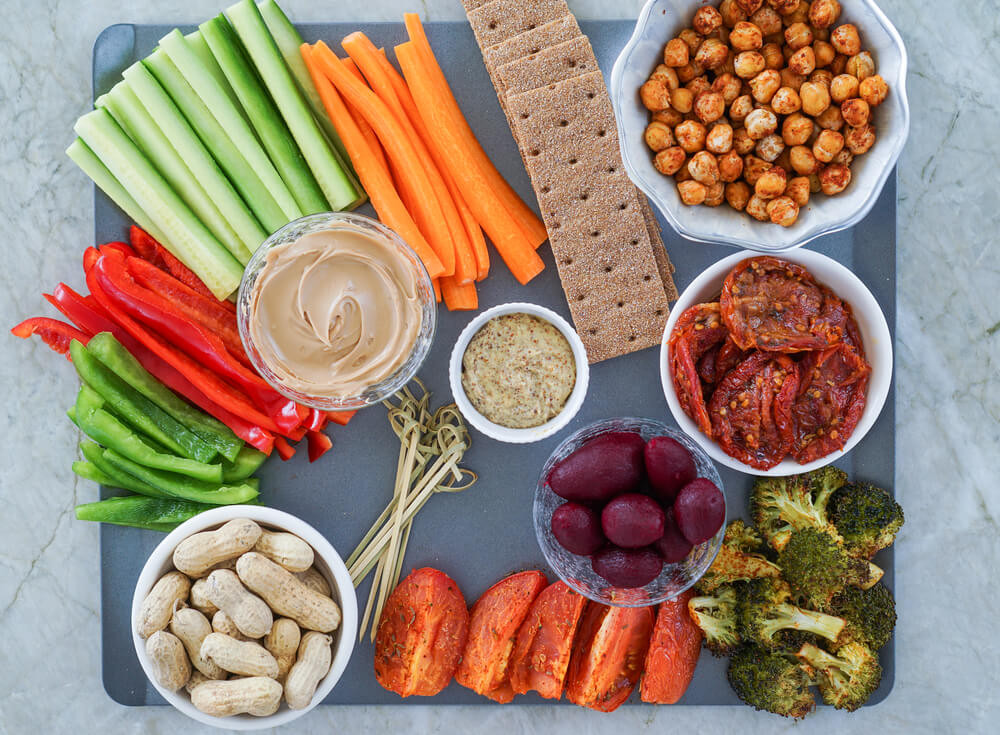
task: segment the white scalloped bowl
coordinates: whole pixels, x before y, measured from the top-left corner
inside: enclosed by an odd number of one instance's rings
[[[886,101],[872,112],[878,138],[870,152],[856,158],[852,166],[853,181],[845,192],[835,197],[817,197],[805,208],[796,224],[790,228],[759,222],[726,206],[710,209],[702,206],[688,207],[681,202],[672,178],[661,175],[653,166],[653,158],[642,137],[648,122],[648,112],[641,103],[637,91],[660,62],[664,44],[690,23],[694,13],[707,0],[649,0],[640,14],[634,33],[614,65],[609,86],[618,124],[624,166],[635,184],[653,201],[680,235],[694,241],[718,243],[776,254],[799,247],[816,238],[854,226],[872,210],[903,149],[909,133],[910,115],[906,92],[907,54],[899,33],[873,0],[841,0],[843,11],[838,23],[849,22],[858,25],[863,47],[874,55],[877,71],[886,79],[891,91]]]

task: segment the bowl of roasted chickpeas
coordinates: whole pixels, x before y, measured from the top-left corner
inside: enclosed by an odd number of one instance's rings
[[[641,13],[633,35],[616,62],[611,77],[611,93],[617,116],[624,164],[634,182],[657,205],[680,235],[695,241],[717,242],[760,251],[783,252],[856,224],[871,211],[895,165],[909,134],[909,111],[905,86],[907,56],[900,34],[872,0],[649,0]]]

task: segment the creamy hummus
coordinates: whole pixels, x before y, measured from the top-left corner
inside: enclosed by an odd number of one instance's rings
[[[510,428],[528,428],[542,425],[557,416],[563,409],[575,385],[576,365],[571,346],[563,334],[551,323],[529,314],[519,313],[499,316],[489,321],[474,335],[464,353],[462,385],[472,405],[489,421]]]
[[[316,398],[344,398],[358,395],[368,387],[390,376],[410,355],[421,327],[422,312],[413,265],[391,245],[364,233],[345,229],[333,229],[307,234],[294,241],[271,249],[252,289],[249,324],[252,339],[264,361],[286,387]]]

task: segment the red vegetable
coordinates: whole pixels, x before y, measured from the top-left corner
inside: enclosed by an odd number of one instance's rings
[[[20,338],[26,339],[34,335],[38,336],[52,349],[70,359],[69,352],[70,343],[75,339],[86,345],[89,340],[89,336],[72,326],[56,319],[44,317],[34,317],[23,321],[11,329],[11,333]]]
[[[284,461],[289,461],[294,455],[296,450],[288,442],[284,437],[276,436],[274,442],[274,446],[283,462]]]
[[[307,431],[306,435],[308,446],[308,458],[310,463],[314,462],[321,457],[332,448],[332,440],[326,435],[318,431]]]
[[[335,423],[346,426],[350,420],[358,411],[338,411],[336,412],[328,412],[327,414],[330,420]]]
[[[693,306],[683,313],[675,325],[668,342],[671,372],[677,397],[682,409],[708,437],[712,437],[712,428],[697,367],[699,360],[714,347],[724,342],[726,338],[726,328],[722,321],[718,302]]]
[[[327,413],[314,408],[311,408],[307,417],[303,424],[307,431],[318,431],[322,430],[329,420]]]
[[[695,594],[689,589],[675,598],[660,605],[648,652],[646,656],[640,694],[642,702],[657,704],[673,704],[680,700],[690,683],[696,667],[701,650],[702,632],[694,623],[688,611],[687,603]]]
[[[130,230],[130,238],[132,246],[139,257],[166,271],[194,290],[214,300],[215,297],[203,282],[189,269],[147,233],[137,226],[132,226]]]

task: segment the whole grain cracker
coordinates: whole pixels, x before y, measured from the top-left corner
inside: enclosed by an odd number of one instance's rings
[[[492,76],[498,67],[529,55],[538,53],[545,49],[580,36],[582,33],[574,15],[565,15],[551,22],[537,27],[482,50],[485,65]]]
[[[493,0],[468,12],[467,16],[481,49],[500,43],[520,34],[533,29],[571,13],[564,0]]]
[[[468,13],[491,1],[489,0],[462,0],[462,4],[467,14]]]
[[[596,58],[588,38],[581,35],[571,40],[546,48],[539,52],[505,64],[497,68],[495,73],[499,83],[499,90],[509,95],[527,92],[551,84],[598,70]]]
[[[664,287],[668,301],[675,301],[679,295],[672,275],[675,269],[666,251],[662,236],[662,231],[647,197],[639,191],[638,196],[649,236],[652,250]]]

